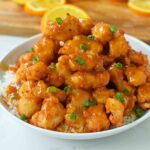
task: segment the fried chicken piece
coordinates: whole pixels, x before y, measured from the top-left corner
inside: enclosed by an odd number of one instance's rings
[[[96,106],[92,106],[88,108],[88,109],[84,111],[85,125],[86,123],[85,128],[85,132],[95,132],[109,129],[110,125],[110,123],[109,119],[108,119],[106,114],[104,110],[104,106],[101,104],[100,104]]]
[[[34,81],[27,81],[23,82],[23,83],[20,88],[19,91],[20,98],[21,97],[23,97],[28,99],[33,98],[37,98],[42,99],[46,98],[47,85],[43,82],[45,81],[40,80],[36,82]]]
[[[74,36],[73,39],[74,40],[70,40],[65,43],[63,47],[59,50],[59,54],[67,54],[65,55],[73,54],[77,54],[81,53],[86,54],[100,54],[102,50],[102,48],[103,48],[101,43],[96,40],[89,40],[87,36],[81,35],[76,35],[78,36]]]
[[[96,89],[93,93],[93,98],[100,104],[105,104],[106,103],[106,99],[109,98],[113,98],[115,94],[115,93],[113,89],[101,88]]]
[[[53,85],[57,87],[59,87],[64,84],[65,81],[63,76],[60,75],[56,68],[54,68],[54,69],[49,67],[48,70],[48,76],[46,80],[46,81],[49,85]]]
[[[97,23],[92,29],[92,33],[101,43],[105,44],[110,41],[113,37],[113,34],[110,29],[110,25],[102,22],[101,23]]]
[[[47,78],[48,72],[47,66],[42,62],[40,60],[39,62],[35,62],[32,66],[29,66],[26,70],[26,76],[27,80],[32,80],[37,81],[45,78],[46,76]]]
[[[141,66],[142,67],[127,67],[125,71],[125,74],[127,78],[129,83],[134,86],[136,87],[141,85],[145,83],[147,78],[147,72],[146,68]]]
[[[55,21],[53,21],[49,22],[48,27],[47,25],[47,29],[44,34],[44,35],[51,38],[55,40],[61,41],[65,42],[63,41],[69,40],[73,38],[73,36],[78,35],[81,33],[81,26],[79,20],[73,16],[72,16],[68,14],[64,20],[63,19],[62,24],[59,24]]]
[[[106,99],[106,106],[105,104],[107,114],[109,114],[109,119],[112,125],[116,126],[117,127],[122,126],[123,124],[124,107],[124,105],[118,100],[114,98],[110,98]]]
[[[110,50],[109,51],[109,55],[115,58],[122,57],[123,56],[124,57],[128,52],[130,48],[129,44],[128,43],[123,35],[119,35],[121,36],[118,36],[110,41],[109,44]]]
[[[132,63],[136,65],[143,65],[147,66],[148,64],[148,59],[146,55],[145,55],[141,52],[137,52],[133,50],[130,50],[128,54],[131,64]]]
[[[122,83],[124,78],[123,75],[123,69],[121,68],[117,68],[115,63],[113,64],[109,67],[110,79],[116,86],[118,90],[119,88],[119,90],[122,89]]]
[[[47,129],[53,130],[64,120],[65,110],[62,104],[60,103],[59,102],[57,98],[53,96],[50,97],[44,100],[43,104],[42,105],[41,110],[35,113],[32,117],[30,121],[33,124],[39,127]]]
[[[35,55],[39,57],[40,61],[41,61],[48,65],[53,59],[54,58],[54,54],[57,52],[55,52],[57,48],[57,46],[56,42],[53,42],[55,41],[46,37],[42,37],[42,39],[35,44],[33,48],[35,52]]]
[[[35,98],[20,98],[18,103],[17,106],[17,111],[19,115],[25,115],[26,118],[31,118],[32,115],[36,112],[40,110],[42,103],[41,99]]]
[[[138,90],[137,99],[139,104],[142,108],[143,109],[149,109],[150,107],[150,82],[149,82],[147,83],[146,83],[142,85],[139,87],[138,86]]]
[[[65,118],[65,123],[70,127],[72,127],[72,132],[83,132],[84,130],[84,126],[85,122],[83,116],[83,110],[85,110],[86,106],[85,108],[84,103],[90,99],[90,94],[87,92],[83,90],[77,89],[78,90],[73,90],[73,91],[70,97],[71,101],[67,106]]]
[[[108,72],[106,71],[98,73],[82,72],[77,72],[72,75],[69,81],[69,84],[74,88],[90,89],[91,88],[99,88],[105,86],[109,83],[110,76]]]

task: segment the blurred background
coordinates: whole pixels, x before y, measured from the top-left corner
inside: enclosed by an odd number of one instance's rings
[[[103,21],[115,25],[120,28],[124,30],[125,32],[134,36],[150,44],[150,0],[93,0],[0,0],[0,34],[14,35],[28,37],[37,34],[41,32],[42,24],[45,23],[52,18],[52,15],[57,14],[58,10],[52,11],[54,13],[48,12],[57,7],[61,5],[61,9],[59,13],[61,16],[61,12],[63,11],[67,12],[69,8],[62,10],[67,4],[79,7],[82,10],[94,20],[94,22]],[[74,15],[77,11],[79,13],[78,16],[80,16],[80,13],[76,7],[71,10]]]

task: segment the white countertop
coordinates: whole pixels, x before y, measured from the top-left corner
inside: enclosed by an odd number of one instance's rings
[[[0,150],[150,150],[150,119],[147,120],[138,126],[118,135],[102,139],[83,141],[63,140],[51,138],[40,135],[35,131],[31,131],[29,128],[21,126],[16,122],[8,117],[1,109],[0,112]],[[0,37],[0,58],[1,60],[2,56],[6,54],[9,50],[20,42],[24,40],[24,38],[15,37],[1,36]]]

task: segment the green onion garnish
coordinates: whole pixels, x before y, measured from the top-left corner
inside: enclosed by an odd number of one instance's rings
[[[123,89],[123,91],[122,92],[127,95],[130,95],[130,91],[127,89]]]
[[[81,44],[80,47],[83,51],[87,51],[89,48],[87,44]]]
[[[63,22],[62,18],[59,17],[57,18],[56,19],[57,24],[61,25]]]
[[[54,86],[50,86],[48,89],[48,92],[53,93],[57,92],[58,88]]]
[[[36,56],[33,58],[33,62],[38,62],[40,60],[38,56]]]
[[[94,41],[92,40],[95,40],[95,36],[93,35],[88,35],[87,39],[88,37],[88,40]]]
[[[84,106],[89,107],[89,106],[93,106],[97,105],[97,103],[93,101],[86,101],[84,104]]]
[[[64,92],[67,93],[71,93],[72,89],[70,86],[65,86],[64,88]]]
[[[23,113],[20,117],[21,120],[24,121],[26,120],[26,117]]]
[[[122,68],[122,64],[119,62],[115,64],[115,67],[119,69]]]
[[[82,66],[85,65],[85,62],[83,58],[79,57],[78,56],[75,60],[76,62]]]
[[[120,92],[117,92],[115,96],[119,101],[123,103],[124,101],[125,103],[125,100],[123,96]]]
[[[144,115],[144,111],[139,107],[136,107],[134,110],[136,117],[139,118],[143,116]]]
[[[56,64],[55,63],[51,63],[49,66],[49,68],[53,69],[54,71],[56,68]]]
[[[33,48],[29,48],[31,49],[27,50],[28,53],[33,52]]]
[[[113,25],[112,24],[110,29],[112,33],[116,33],[117,31],[117,27]]]
[[[71,120],[75,121],[77,117],[76,113],[74,112],[73,112],[70,117]]]

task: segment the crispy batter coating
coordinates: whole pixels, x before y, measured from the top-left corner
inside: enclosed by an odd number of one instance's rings
[[[86,124],[85,127],[85,131],[88,132],[95,132],[109,129],[110,125],[110,123],[109,119],[108,119],[106,114],[104,110],[104,106],[102,104],[98,104],[100,105],[90,107],[86,110],[84,112],[84,116]]]
[[[143,109],[149,109],[150,107],[150,83],[148,82],[149,83],[145,83],[145,84],[140,86],[138,89],[138,95],[137,96],[138,102]]]
[[[77,72],[72,75],[70,79],[69,84],[74,88],[81,88],[86,89],[95,88],[99,88],[107,85],[109,81],[110,77],[109,73],[106,71],[98,73],[84,72]]]
[[[48,72],[47,66],[42,62],[40,61],[33,64],[33,65],[28,67],[26,70],[26,76],[27,80],[32,80],[37,81],[45,78],[46,76],[47,78]]]
[[[27,119],[28,118],[31,118],[33,114],[40,110],[42,103],[42,101],[40,99],[36,98],[22,98],[20,99],[19,100],[19,101],[17,105],[17,110],[20,116],[21,115],[25,115]]]
[[[115,58],[121,57],[126,55],[127,54],[129,49],[130,49],[130,47],[128,43],[125,39],[124,35],[119,35],[119,36],[111,40],[109,43],[110,50],[109,51],[110,56],[114,57]]]
[[[64,120],[65,110],[62,104],[60,103],[59,102],[57,98],[53,96],[50,97],[44,100],[44,102],[43,102],[41,110],[35,113],[32,117],[30,121],[33,124],[42,128],[50,129],[50,130],[54,129]]]
[[[109,119],[112,125],[117,126],[115,127],[121,126],[123,125],[123,121],[124,109],[124,105],[118,100],[114,98],[108,98],[107,100],[106,98],[106,103],[105,108],[106,106],[106,111],[109,115]]]
[[[97,23],[92,29],[92,34],[100,41],[102,41],[100,42],[104,44],[109,41],[113,38],[113,34],[110,29],[110,25],[102,22],[101,23]]]
[[[113,89],[101,88],[96,89],[93,93],[93,96],[96,101],[100,104],[106,104],[106,99],[109,98],[113,98],[115,94],[115,93]]]
[[[145,67],[127,67],[125,71],[125,73],[129,83],[134,86],[136,87],[141,85],[145,83],[147,78],[147,74],[146,69]]]
[[[64,19],[62,24],[60,25],[55,22],[57,21],[53,21],[49,22],[48,27],[47,25],[47,29],[44,34],[44,35],[54,39],[54,40],[63,41],[69,40],[73,38],[73,36],[77,35],[81,33],[81,27],[80,23],[78,19],[72,16],[68,15],[66,15],[68,16]]]
[[[55,41],[46,37],[43,37],[42,39],[35,44],[33,48],[35,52],[35,55],[39,57],[40,61],[45,62],[43,63],[48,64],[53,60],[55,52],[57,48],[57,45]]]
[[[62,48],[60,48],[59,53],[60,54],[67,54],[65,55],[73,54],[77,54],[81,53],[86,54],[92,54],[90,55],[96,54],[100,54],[102,50],[102,48],[103,48],[101,43],[96,40],[89,40],[87,36],[81,35],[77,35],[79,36],[74,36],[73,40],[70,40],[66,42]],[[85,51],[84,48],[84,44],[87,48]]]

